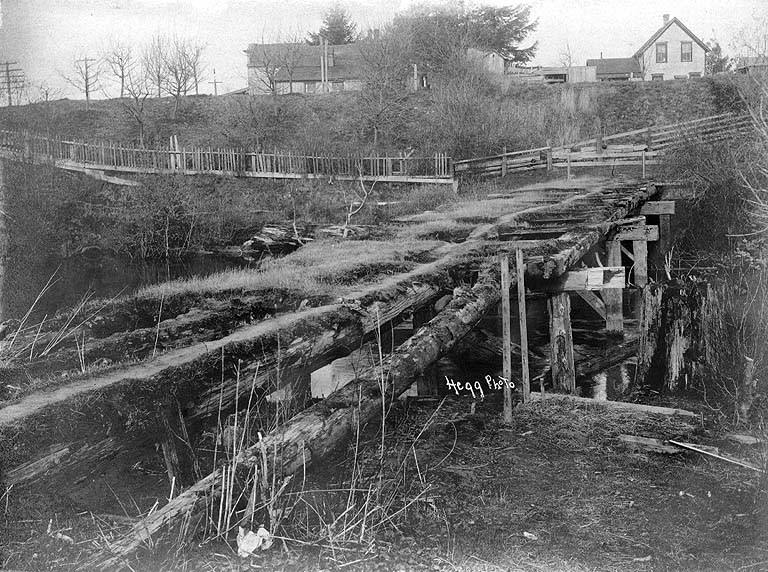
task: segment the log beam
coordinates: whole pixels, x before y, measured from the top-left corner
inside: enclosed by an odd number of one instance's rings
[[[619,227],[614,237],[615,240],[628,241],[659,241],[659,227],[656,225],[639,225],[632,227]]]
[[[643,204],[640,210],[641,215],[675,215],[675,201],[648,201]]]
[[[606,308],[605,304],[601,298],[593,292],[584,290],[586,291],[577,291],[576,294],[586,302],[601,318],[606,319]]]

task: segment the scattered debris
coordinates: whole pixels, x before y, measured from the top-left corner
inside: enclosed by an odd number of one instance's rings
[[[525,538],[529,540],[536,541],[538,540],[538,536],[536,536],[536,535],[526,531],[525,530],[522,534]]]
[[[755,445],[763,442],[758,438],[750,435],[730,433],[725,436],[728,440],[744,445]]]
[[[272,536],[265,528],[260,526],[255,534],[251,529],[247,531],[242,527],[238,527],[239,531],[237,537],[238,555],[243,558],[250,556],[256,549],[267,550],[272,546],[273,542]]]
[[[724,461],[758,472],[764,472],[764,470],[748,463],[735,459],[721,455],[716,448],[679,442],[673,440],[669,440],[670,444],[680,447],[684,449],[689,450]]]

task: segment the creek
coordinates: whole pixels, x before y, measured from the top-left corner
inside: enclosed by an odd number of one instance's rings
[[[22,318],[31,307],[30,321],[35,322],[54,314],[57,310],[74,306],[87,295],[93,298],[107,298],[130,294],[145,286],[170,280],[209,275],[220,271],[258,266],[258,262],[240,257],[220,255],[198,255],[177,259],[142,260],[101,253],[95,256],[60,257],[52,255],[37,255],[26,252],[21,255],[9,255],[0,274],[3,278],[0,311],[0,321],[12,318]],[[39,300],[34,302],[50,280],[51,285]]]

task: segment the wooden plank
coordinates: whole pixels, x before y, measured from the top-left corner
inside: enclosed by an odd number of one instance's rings
[[[656,225],[639,225],[632,227],[619,227],[616,232],[614,239],[621,241],[659,241],[659,227]]]
[[[526,267],[523,257],[523,253],[521,249],[516,249],[516,258],[517,289],[518,301],[518,316],[521,340],[522,395],[523,404],[530,399],[530,378],[528,354],[528,341],[526,315],[527,317],[525,291],[525,277]],[[540,383],[541,391],[543,394],[543,383]]]
[[[560,293],[549,297],[548,302],[550,341],[550,360],[552,376],[552,382],[554,390],[561,391],[571,394],[575,392],[575,372],[573,342],[570,315],[570,298],[568,293]]]
[[[535,291],[552,292],[565,292],[613,290],[625,288],[625,268],[621,266],[608,266],[569,271],[554,280],[549,281],[535,287]]]
[[[608,332],[623,332],[623,289],[607,289],[603,293],[606,309],[606,328]],[[607,241],[607,265],[617,267],[621,264],[621,258],[620,241],[612,240],[614,241]],[[625,278],[622,267],[621,283],[624,284]]]
[[[502,319],[503,341],[502,349],[503,367],[503,377],[508,380],[511,380],[512,369],[511,358],[511,330],[510,283],[509,262],[508,257],[505,253],[500,254],[501,274],[501,303]],[[503,419],[504,423],[511,424],[513,415],[512,398],[512,391],[509,385],[505,383],[503,391]]]
[[[647,260],[648,256],[648,249],[647,242],[643,240],[633,241],[634,267],[634,285],[640,288],[644,288],[648,283],[648,264]]]
[[[588,304],[601,318],[606,319],[606,311],[605,304],[599,296],[590,291],[576,291],[576,294]]]
[[[675,215],[675,201],[649,201],[642,206],[640,212],[641,215]]]
[[[577,404],[592,405],[625,411],[631,413],[655,414],[669,416],[680,416],[694,418],[700,417],[695,413],[687,410],[633,403],[614,401],[597,401],[591,398],[586,398],[562,394],[548,394],[544,395],[532,394],[532,400],[537,401],[545,399],[554,399],[567,400]]]

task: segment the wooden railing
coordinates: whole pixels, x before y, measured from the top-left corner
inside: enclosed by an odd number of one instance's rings
[[[680,146],[692,141],[711,143],[717,141],[737,138],[748,134],[753,130],[750,116],[727,113],[684,122],[651,127],[615,134],[596,139],[585,140],[564,147],[543,147],[453,162],[455,175],[504,176],[509,173],[543,169],[598,166],[645,165],[658,164],[661,156],[672,148]]]
[[[179,147],[175,143],[165,147],[144,148],[122,145],[110,142],[96,143],[56,139],[14,131],[0,131],[0,149],[34,158],[53,160],[60,166],[72,165],[105,171],[129,173],[182,174],[192,175],[208,173],[252,177],[281,178],[323,178],[377,180],[396,182],[422,182],[451,183],[453,178],[453,165],[449,156],[439,153],[431,157],[395,156],[351,156],[308,155],[285,152],[267,152],[230,148]]]

